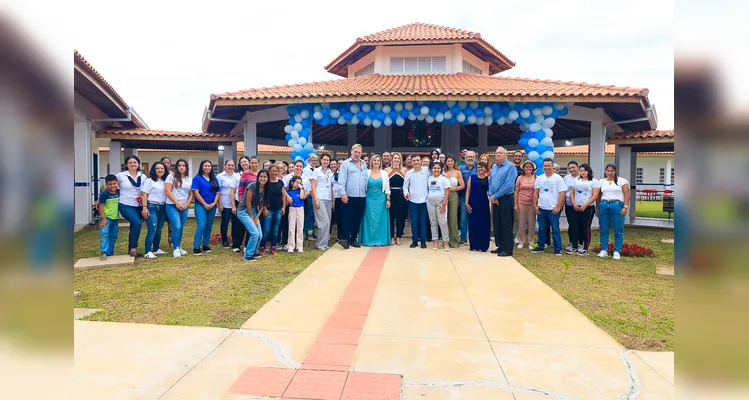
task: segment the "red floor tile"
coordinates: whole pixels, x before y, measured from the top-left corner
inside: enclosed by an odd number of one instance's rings
[[[335,312],[339,314],[360,315],[368,315],[369,310],[372,302],[340,302],[337,306]]]
[[[272,396],[281,397],[297,371],[292,369],[287,369],[263,367],[249,367],[244,372],[230,388],[228,392],[234,394],[239,394],[257,396]]]
[[[374,297],[374,293],[370,291],[364,292],[357,291],[356,289],[348,289],[341,298],[339,303],[371,303]]]
[[[341,371],[348,372],[351,368],[348,366],[324,365],[319,364],[303,363],[300,369],[305,370],[312,370],[335,371]]]
[[[369,277],[379,279],[383,269],[383,265],[361,265],[357,270],[354,277],[357,278],[365,278]]]
[[[346,381],[342,395],[341,400],[399,400],[401,392],[401,376],[397,375],[369,373],[350,372]]]
[[[362,329],[366,321],[367,316],[363,315],[342,314],[334,313],[328,319],[325,324],[325,328],[333,327],[349,329]]]
[[[339,400],[347,377],[348,372],[330,371],[299,370],[294,377],[283,395],[284,398],[312,399],[317,400]]]
[[[358,345],[362,330],[361,328],[353,329],[331,326],[326,326],[318,336],[315,343],[329,344]]]
[[[349,367],[353,361],[357,346],[353,345],[341,345],[319,344],[314,344],[302,362],[305,363],[323,365],[332,365]]]

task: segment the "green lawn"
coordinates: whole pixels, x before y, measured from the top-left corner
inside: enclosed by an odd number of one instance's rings
[[[513,257],[577,308],[597,325],[629,349],[674,351],[674,278],[656,275],[656,266],[673,266],[674,245],[660,242],[665,238],[674,238],[673,230],[627,227],[625,231],[625,242],[639,244],[653,249],[657,257],[647,258],[623,258],[617,262],[610,258],[602,259],[594,255],[586,257],[566,254],[562,257],[555,257],[552,252],[532,255],[527,249],[516,249]],[[593,231],[591,248],[599,243],[598,231]],[[563,242],[568,243],[567,234],[563,232]],[[564,265],[565,260],[570,264],[567,269]],[[647,320],[642,310],[648,311]]]
[[[662,201],[649,201],[637,200],[636,209],[636,217],[657,218],[662,218],[667,219],[669,216],[668,212],[662,212],[663,206]],[[671,219],[673,219],[674,213],[671,213]]]
[[[137,259],[132,267],[95,269],[74,272],[74,290],[82,292],[75,299],[75,308],[99,308],[105,310],[86,318],[96,321],[130,322],[158,324],[238,328],[260,308],[323,253],[314,249],[314,242],[307,242],[307,246],[313,248],[302,254],[289,254],[281,252],[275,256],[268,256],[252,263],[243,260],[241,254],[235,254],[219,245],[212,245],[213,252],[199,257],[189,254],[177,259],[164,255],[155,260]],[[75,234],[75,259],[99,256],[98,230],[93,226]],[[195,229],[195,220],[189,217],[182,243],[186,249],[190,249]],[[120,228],[115,254],[126,254],[128,228]],[[162,249],[168,252],[168,248],[165,225],[162,240]],[[142,252],[146,228],[143,228],[139,245]],[[213,232],[218,232],[220,219],[216,219]]]

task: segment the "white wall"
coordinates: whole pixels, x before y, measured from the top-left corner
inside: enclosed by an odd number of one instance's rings
[[[659,184],[659,168],[667,168],[667,161],[670,160],[673,168],[674,164],[674,155],[648,155],[638,154],[637,161],[637,168],[643,168],[643,184],[637,185],[637,189],[652,189],[665,190],[664,184]],[[557,155],[554,161],[564,168],[571,161],[576,161],[580,164],[587,163],[588,156],[586,154],[582,155]],[[614,155],[605,155],[605,164],[614,163]],[[673,181],[670,189],[674,189],[674,183]],[[665,173],[670,174],[670,170]],[[599,175],[597,178],[601,178]]]
[[[462,63],[464,59],[476,67],[482,69],[482,75],[488,75],[489,68],[488,64],[464,49],[459,43],[454,45],[386,46],[377,46],[376,49],[361,59],[349,66],[349,78],[354,77],[355,72],[374,62],[374,72],[384,75],[390,75],[390,58],[395,57],[413,57],[446,56],[446,73],[451,74],[462,72]]]

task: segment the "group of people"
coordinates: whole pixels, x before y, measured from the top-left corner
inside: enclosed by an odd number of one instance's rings
[[[488,153],[478,158],[473,151],[462,149],[460,158],[434,150],[427,156],[404,156],[394,151],[363,158],[361,144],[352,146],[349,158],[335,160],[327,153],[310,155],[305,164],[301,159],[292,163],[265,161],[262,165],[256,156],[240,156],[238,172],[234,160],[225,160],[222,173],[215,175],[211,161],[201,161],[196,176],[190,176],[187,161],[180,159],[173,166],[168,156],[154,163],[147,175],[142,173],[138,156],[125,157],[126,171],[105,177],[106,187],[99,197],[101,258],[113,255],[117,232],[117,221],[120,214],[131,224],[128,242],[129,255],[153,259],[168,252],[161,250],[161,233],[166,223],[173,258],[188,254],[182,247],[182,235],[190,206],[194,203],[194,213],[197,226],[192,245],[193,255],[209,254],[212,227],[216,213],[221,217],[220,232],[223,247],[239,254],[244,246],[244,259],[250,261],[278,251],[304,252],[304,240],[314,240],[316,249],[327,250],[333,225],[337,226],[337,242],[344,247],[401,245],[406,221],[410,222],[412,237],[411,247],[427,248],[427,242],[433,242],[433,249],[451,249],[468,244],[471,251],[489,251],[493,221],[495,248],[492,253],[509,257],[515,248],[527,247],[537,254],[553,242],[554,253],[560,256],[562,250],[559,217],[564,210],[569,223],[568,254],[588,255],[592,217],[598,216],[601,228],[601,257],[607,256],[609,227],[614,226],[614,258],[619,259],[623,240],[623,226],[629,200],[628,182],[616,175],[616,165],[606,166],[606,179],[595,180],[590,165],[571,162],[564,179],[556,173],[552,159],[544,160],[543,175],[536,176],[537,166],[517,151],[509,162],[505,148],[496,148],[494,163],[490,164]],[[143,253],[138,252],[138,242],[143,222],[147,229]],[[537,224],[538,242],[533,245]]]

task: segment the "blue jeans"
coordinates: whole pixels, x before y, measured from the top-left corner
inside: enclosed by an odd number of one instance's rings
[[[198,202],[197,202],[194,209],[197,226],[196,231],[194,236],[193,249],[201,247],[201,241],[204,248],[210,244],[210,236],[216,212],[216,206],[210,210],[206,210],[204,206]]]
[[[118,220],[112,219],[102,216],[106,221],[106,225],[102,228],[100,228],[100,254],[110,256],[114,256],[114,247],[117,239],[118,233]]]
[[[147,227],[147,232],[145,240],[145,253],[159,250],[160,246],[161,234],[166,217],[166,213],[165,204],[153,204],[149,203],[148,208],[150,214],[148,220],[146,221]]]
[[[245,258],[249,258],[250,256],[254,255],[258,247],[262,234],[260,227],[256,225],[253,219],[249,214],[247,209],[245,209],[237,212],[237,216],[250,234],[250,237],[247,244],[244,255]]]
[[[602,250],[608,250],[608,246],[610,226],[613,225],[614,229],[614,252],[621,252],[624,241],[624,227],[625,217],[620,214],[623,207],[623,202],[611,202],[601,201],[600,204],[599,215],[600,237],[600,245]]]
[[[128,250],[137,249],[140,234],[143,221],[141,213],[142,206],[135,207],[126,205],[119,203],[119,212],[130,224],[130,229],[128,243]]]
[[[459,196],[459,216],[460,220],[459,224],[460,234],[460,239],[467,240],[468,222],[468,214],[466,206],[466,199],[464,194],[463,196]],[[464,191],[459,193],[466,193]]]
[[[182,211],[177,209],[176,205],[172,204],[166,204],[166,214],[172,226],[172,242],[175,249],[181,249],[181,242],[183,231],[186,221],[188,214],[188,208]]]
[[[540,209],[541,214],[537,216],[539,227],[539,236],[537,246],[539,250],[543,250],[548,239],[547,237],[549,226],[551,229],[553,240],[553,245],[555,252],[562,250],[561,236],[559,227],[560,213],[553,215],[551,210]]]
[[[314,201],[311,195],[305,198],[304,213],[305,211],[304,225],[304,238],[311,236],[315,236],[314,229],[314,222],[315,214]]]
[[[266,243],[270,240],[270,246],[272,247],[277,245],[278,241],[278,232],[281,220],[281,210],[280,209],[276,210],[269,210],[269,214],[267,216],[261,217],[260,221],[262,226],[263,236],[260,242],[260,247],[265,247]]]
[[[428,226],[429,222],[426,203],[415,203],[408,201],[409,213],[411,222],[412,238],[413,242],[420,241],[422,243],[426,243]]]

